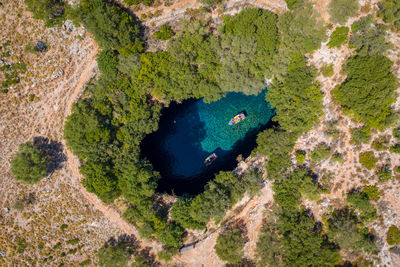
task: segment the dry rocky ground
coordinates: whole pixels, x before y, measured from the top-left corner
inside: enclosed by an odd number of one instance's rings
[[[95,43],[82,28],[75,28],[68,23],[60,28],[45,28],[42,22],[33,19],[30,13],[26,11],[22,0],[3,0],[0,10],[0,44],[10,40],[9,50],[12,54],[7,60],[26,63],[27,72],[21,76],[21,82],[5,94],[0,94],[0,251],[6,254],[0,257],[0,266],[38,266],[47,265],[56,266],[62,262],[68,265],[75,265],[89,258],[92,265],[96,264],[95,252],[107,239],[124,234],[137,234],[135,228],[123,222],[116,208],[104,205],[94,196],[86,192],[79,183],[78,162],[69,151],[63,150],[67,160],[62,162],[63,166],[54,172],[49,179],[44,179],[34,186],[26,186],[16,182],[10,172],[10,162],[19,144],[37,137],[47,138],[62,145],[62,130],[65,116],[70,112],[71,103],[79,97],[86,81],[96,73],[95,55],[97,51]],[[333,103],[330,93],[333,88],[344,80],[341,68],[345,60],[352,52],[346,45],[338,49],[329,49],[325,43],[319,50],[309,56],[309,63],[319,69],[326,64],[333,64],[335,69],[333,77],[318,76],[324,95],[324,113],[318,125],[299,139],[295,148],[304,150],[309,154],[319,143],[326,143],[335,151],[345,155],[343,164],[333,162],[331,158],[316,165],[308,158],[306,164],[321,176],[330,177],[327,181],[332,192],[322,195],[319,201],[303,201],[313,212],[317,220],[334,207],[342,207],[345,203],[345,193],[368,184],[377,185],[383,196],[374,204],[378,211],[379,219],[368,227],[377,233],[380,252],[375,258],[379,260],[381,266],[400,266],[400,257],[389,251],[390,247],[385,242],[387,228],[393,224],[399,226],[400,206],[400,179],[393,179],[384,183],[377,182],[376,170],[368,171],[358,163],[358,153],[371,150],[371,144],[356,146],[351,142],[350,130],[359,125],[342,113],[339,107]],[[218,235],[226,226],[241,222],[247,229],[249,241],[245,244],[245,258],[254,259],[254,250],[267,206],[273,202],[271,182],[267,182],[260,195],[251,199],[246,196],[229,212],[220,227],[211,222],[207,233],[193,231],[188,233],[187,243],[199,240],[195,248],[177,256],[170,265],[187,266],[223,266],[213,249]],[[153,29],[167,22],[173,23],[200,6],[195,0],[181,0],[157,7],[145,8],[134,11],[139,16],[150,13],[158,15],[146,19],[144,24]],[[221,13],[230,14],[237,13],[241,7],[248,5],[266,8],[279,13],[287,9],[283,0],[253,0],[249,1],[229,1],[210,15],[215,18]],[[400,79],[400,34],[391,32],[390,39],[395,46],[387,55],[395,63],[393,71]],[[385,151],[373,151],[379,159],[377,166],[390,162],[392,169],[400,164],[400,157]],[[25,52],[24,48],[27,43],[43,41],[49,45],[49,51],[37,55]],[[262,167],[266,159],[259,157],[240,162],[237,171],[242,171],[250,167]],[[328,0],[313,1],[324,22],[329,22]],[[377,1],[361,0],[361,6],[368,6],[358,17],[367,12],[373,12]],[[381,136],[387,136],[393,144],[390,131],[374,133],[371,142]],[[158,251],[161,247],[155,242],[146,244]],[[360,255],[352,255],[344,253],[347,259],[355,259]],[[400,99],[393,107],[400,112]],[[27,248],[22,252],[18,251],[25,243]],[[333,136],[329,132],[333,129],[338,133]],[[28,100],[30,95],[35,95],[32,101]],[[349,20],[349,25],[357,18]]]

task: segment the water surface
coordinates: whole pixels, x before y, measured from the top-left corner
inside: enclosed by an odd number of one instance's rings
[[[273,114],[269,104],[265,100],[265,91],[256,96],[247,96],[241,93],[229,93],[224,99],[211,103],[205,103],[201,100],[190,100],[180,104],[173,104],[163,110],[159,130],[145,138],[142,147],[142,152],[152,163],[157,171],[161,173],[162,178],[159,183],[160,191],[173,191],[177,194],[188,193],[196,193],[202,190],[205,183],[212,178],[213,174],[221,170],[232,170],[236,165],[236,158],[240,153],[246,158],[255,146],[256,134],[261,130],[266,128]],[[231,118],[241,112],[245,112],[246,118],[238,124],[233,126],[228,124]],[[203,163],[205,158],[215,152],[218,157],[211,166],[207,166]]]

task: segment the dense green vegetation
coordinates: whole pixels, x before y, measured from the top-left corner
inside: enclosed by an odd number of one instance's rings
[[[368,143],[370,140],[370,129],[367,127],[358,127],[360,128],[355,128],[351,130],[352,141],[357,145],[361,145],[363,143]]]
[[[276,180],[273,187],[274,193],[274,201],[282,207],[296,207],[300,205],[300,201],[302,197],[308,198],[314,200],[318,198],[318,186],[314,183],[313,179],[313,175],[307,169],[301,168],[297,168],[287,176],[279,180]]]
[[[239,229],[228,230],[223,232],[218,236],[216,244],[214,248],[219,258],[230,263],[236,263],[240,261],[243,256],[244,239]]]
[[[335,47],[339,47],[346,42],[348,38],[349,28],[347,27],[337,27],[330,37],[330,40],[327,45],[331,48]]]
[[[39,149],[34,146],[32,142],[28,142],[19,145],[19,149],[17,153],[13,158],[11,162],[11,170],[13,174],[14,178],[23,183],[28,184],[32,184],[36,183],[40,180],[45,176],[49,169],[49,163],[43,153]]]
[[[286,75],[280,83],[277,79],[267,93],[266,98],[271,104],[271,106],[276,108],[276,115],[273,120],[278,121],[282,129],[297,134],[310,130],[313,125],[317,123],[318,119],[322,114],[322,94],[320,90],[319,84],[315,81],[316,73],[315,69],[306,65],[306,60],[302,55],[298,54],[290,62]]]
[[[353,17],[357,12],[359,8],[359,5],[357,0],[332,0],[330,4],[329,5],[329,13],[331,17],[332,22],[341,24],[345,24],[348,18]]]
[[[393,63],[386,57],[379,55],[372,56],[370,55],[363,56],[357,55],[348,59],[343,69],[347,77],[346,81],[339,86],[335,88],[333,93],[335,98],[346,112],[352,112],[356,118],[366,123],[369,127],[380,128],[384,127],[392,114],[390,106],[395,100],[395,91],[397,87],[397,82],[396,77],[392,74],[391,70]]]
[[[384,22],[391,24],[393,29],[398,31],[399,29],[400,31],[400,1],[398,0],[384,0],[378,3],[378,5],[379,9],[378,14],[379,17],[383,19]]]
[[[331,148],[325,144],[320,144],[313,150],[311,154],[311,158],[314,162],[318,163],[329,158],[331,155]]]
[[[36,19],[40,19],[44,21],[46,26],[51,27],[55,25],[60,25],[65,19],[64,15],[65,11],[65,2],[62,0],[23,0],[27,6],[29,11],[31,11]]]
[[[371,238],[370,234],[360,227],[360,223],[358,217],[350,210],[346,208],[341,210],[336,210],[332,213],[331,218],[328,219],[328,226],[329,230],[327,234],[330,240],[334,242],[340,246],[340,248],[346,249],[363,250],[367,252],[372,252],[376,250],[376,246]]]

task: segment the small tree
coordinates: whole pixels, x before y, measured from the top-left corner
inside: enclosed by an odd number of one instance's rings
[[[18,153],[13,157],[11,164],[11,170],[15,178],[23,183],[28,184],[35,184],[46,175],[49,167],[49,163],[46,159],[44,154],[34,146],[32,142],[28,142],[24,144],[20,144]]]
[[[238,262],[242,259],[243,255],[243,251],[244,241],[243,237],[242,237],[239,229],[235,229],[228,231],[224,232],[218,236],[216,244],[214,248],[219,258],[223,260],[233,264]]]
[[[156,40],[167,40],[174,36],[174,32],[172,30],[171,26],[166,25],[162,25],[159,30],[159,31],[154,32],[154,36]]]
[[[359,8],[358,1],[356,0],[334,0],[330,3],[329,8],[329,12],[331,16],[333,22],[343,24],[346,22],[349,17],[353,17],[355,15]]]
[[[99,266],[104,267],[113,267],[126,266],[131,256],[127,248],[124,244],[125,243],[121,242],[115,245],[106,244],[102,247],[99,249],[98,254],[97,252],[99,262]]]

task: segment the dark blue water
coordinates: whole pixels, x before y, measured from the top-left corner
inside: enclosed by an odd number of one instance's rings
[[[232,170],[237,164],[236,158],[240,153],[246,158],[255,146],[256,135],[261,130],[269,126],[270,120],[274,113],[265,99],[266,90],[256,96],[247,96],[241,93],[229,93],[224,99],[208,104],[200,100],[190,100],[180,104],[173,104],[163,110],[159,130],[145,138],[142,145],[142,152],[152,163],[156,170],[161,173],[162,178],[159,182],[159,190],[181,194],[185,193],[194,194],[202,190],[204,185],[212,178],[213,174],[221,170]],[[228,124],[231,118],[241,112],[245,112],[247,118],[234,126]],[[209,167],[204,164],[204,159],[212,153],[216,153],[218,157]]]

